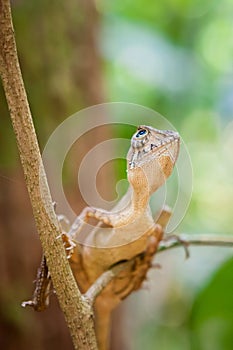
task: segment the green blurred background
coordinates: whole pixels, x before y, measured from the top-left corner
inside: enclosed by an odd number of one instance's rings
[[[150,0],[96,0],[39,1],[15,0],[12,4],[13,18],[21,66],[39,140],[42,149],[53,130],[67,117],[85,107],[104,102],[122,101],[144,105],[161,113],[177,128],[188,147],[193,164],[193,194],[190,207],[177,232],[228,234],[232,236],[233,175],[233,0],[227,0],[166,0],[162,2]],[[162,253],[157,258],[163,269],[150,271],[147,289],[137,292],[125,301],[114,316],[112,336],[112,349],[211,350],[233,350],[233,266],[232,249],[222,248],[191,248],[191,258],[185,262],[181,250]],[[0,229],[1,233],[0,256],[0,344],[3,349],[73,349],[61,312],[53,296],[51,308],[40,315],[20,307],[21,301],[27,299],[32,291],[36,268],[40,260],[41,250],[33,219],[2,87],[0,87],[0,150]],[[106,167],[100,174],[99,188],[104,197],[114,195],[114,185],[124,172],[125,163],[120,161]],[[78,164],[89,149],[102,140],[110,138],[115,132],[109,128],[101,128],[81,139],[75,156]],[[71,160],[64,180],[67,195],[77,213],[84,205],[78,189],[74,189]],[[132,135],[123,126],[118,130],[120,135]]]

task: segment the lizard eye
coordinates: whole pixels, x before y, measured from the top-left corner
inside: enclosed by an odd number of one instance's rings
[[[141,138],[148,134],[148,131],[145,129],[141,129],[137,132],[136,137],[137,138]]]

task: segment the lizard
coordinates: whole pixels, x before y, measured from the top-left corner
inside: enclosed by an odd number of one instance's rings
[[[177,132],[167,130],[163,131],[147,126],[139,126],[137,132],[132,136],[130,148],[127,155],[127,178],[129,183],[129,187],[127,192],[117,205],[110,211],[90,207],[86,207],[77,218],[68,233],[68,235],[73,241],[80,242],[79,236],[89,219],[93,218],[111,229],[93,229],[84,239],[86,245],[79,247],[83,260],[84,267],[88,272],[90,282],[94,282],[98,275],[116,262],[129,259],[142,251],[146,248],[147,237],[153,234],[153,230],[158,231],[158,226],[154,221],[149,204],[149,200],[151,196],[166,180],[171,174],[179,153],[180,138]],[[96,262],[99,262],[96,267]]]
[[[112,280],[97,298],[94,305],[96,320],[96,329],[99,349],[107,349],[108,330],[111,312],[121,301],[134,290],[140,288],[148,270],[151,266],[153,257],[156,252],[159,243],[163,238],[164,229],[170,216],[169,211],[164,210],[157,221],[153,219],[149,203],[151,195],[162,185],[171,174],[179,154],[180,138],[178,132],[167,130],[159,130],[150,126],[140,125],[131,139],[131,144],[127,156],[127,176],[129,187],[127,192],[120,201],[111,211],[90,207],[86,207],[76,219],[68,232],[63,234],[64,245],[69,249],[70,241],[74,243],[71,247],[72,251],[69,255],[69,261],[76,280],[82,293],[85,293],[101,274],[113,266],[123,261],[128,261],[135,257],[134,264]],[[94,219],[96,227],[87,224]],[[33,306],[31,301],[23,304]],[[46,306],[48,301],[45,294]]]

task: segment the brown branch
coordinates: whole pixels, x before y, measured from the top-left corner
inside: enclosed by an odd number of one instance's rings
[[[173,248],[182,246],[187,245],[208,246],[229,247],[233,247],[233,236],[220,235],[216,234],[181,234],[177,235],[172,235],[170,240],[169,234],[166,239],[162,240],[159,244],[158,252],[162,252]]]
[[[61,233],[52,202],[42,161],[31,115],[18,60],[17,52],[11,15],[10,0],[0,0],[0,72],[12,121],[13,126],[17,141],[19,152],[36,224],[56,292],[68,326],[72,337],[75,349],[97,349],[92,312],[90,305],[81,296],[67,260],[65,251],[61,239],[56,239]]]
[[[176,247],[184,247],[186,257],[190,257],[187,253],[187,248],[189,245],[208,246],[233,247],[233,237],[217,235],[209,234],[204,235],[198,234],[183,234],[181,235],[174,235],[168,236],[163,240],[159,244],[158,249],[156,253],[162,252]],[[128,268],[133,265],[135,261],[141,254],[135,256],[131,259],[115,265],[111,268],[102,274],[91,286],[84,295],[84,299],[88,301],[92,306],[94,303],[96,298],[111,281],[122,271]]]
[[[130,260],[119,263],[103,273],[97,279],[91,286],[84,295],[84,299],[85,297],[91,305],[93,305],[96,298],[102,291],[112,280],[115,277],[122,271],[127,268],[133,264],[136,257],[135,257]]]

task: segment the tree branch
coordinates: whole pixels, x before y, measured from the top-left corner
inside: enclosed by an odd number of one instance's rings
[[[233,247],[233,237],[225,236],[210,234],[181,234],[179,235],[168,235],[164,240],[160,241],[157,253],[165,251],[177,247],[184,247],[185,249],[186,257],[188,257],[187,250],[188,245],[208,246]],[[135,260],[140,254],[135,256],[131,259],[115,265],[111,268],[103,273],[91,286],[83,296],[92,306],[94,303],[96,298],[103,290],[120,272],[125,270],[134,264]]]
[[[158,252],[161,252],[169,249],[186,245],[210,246],[229,247],[233,247],[233,236],[220,235],[214,234],[180,234],[178,235],[171,235],[171,237],[168,235],[166,239],[162,240],[159,244]]]
[[[81,296],[67,260],[65,251],[61,239],[56,239],[61,233],[55,212],[54,211],[45,173],[40,153],[36,135],[20,69],[17,52],[11,15],[10,0],[0,0],[0,72],[16,138],[27,187],[29,194],[38,231],[56,292],[68,326],[72,337],[75,349],[97,349],[94,328],[92,309],[88,303]]]
[[[91,305],[93,305],[96,298],[102,291],[112,280],[115,277],[122,271],[132,265],[135,259],[135,257],[130,260],[126,261],[125,261],[114,266],[100,275],[97,279],[91,286],[84,295],[84,296],[88,301]]]

